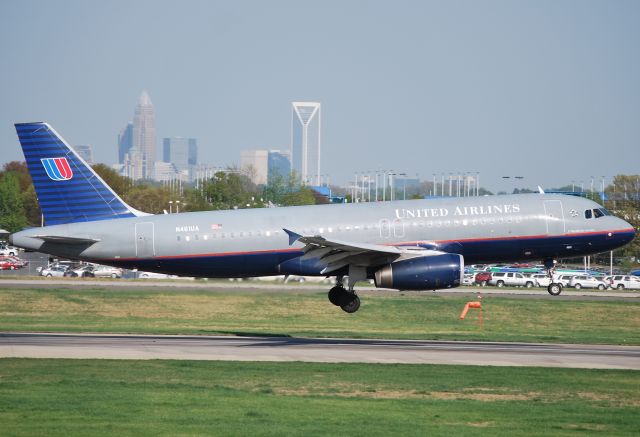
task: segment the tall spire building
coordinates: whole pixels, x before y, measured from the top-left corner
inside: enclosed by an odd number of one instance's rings
[[[292,168],[300,178],[301,182],[305,184],[320,185],[321,171],[320,172],[321,104],[317,102],[292,102],[292,129],[291,160]]]
[[[151,180],[154,176],[154,167],[156,159],[156,136],[154,107],[147,92],[143,91],[136,106],[133,123],[133,147],[139,154],[142,160],[142,178]]]

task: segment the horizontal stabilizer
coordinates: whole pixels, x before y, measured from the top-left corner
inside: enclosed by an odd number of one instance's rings
[[[78,245],[83,244],[93,244],[100,241],[99,239],[85,238],[64,236],[44,235],[35,235],[31,238],[37,238],[49,243]]]

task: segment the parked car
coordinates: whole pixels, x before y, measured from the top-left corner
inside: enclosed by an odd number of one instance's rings
[[[546,274],[533,274],[531,278],[535,283],[536,286],[541,287],[548,287],[551,281],[551,278]]]
[[[560,274],[558,275],[554,275],[554,283],[558,283],[562,285],[562,287],[568,287],[571,280],[576,275],[572,274]]]
[[[486,286],[490,280],[491,280],[492,276],[491,272],[485,271],[481,271],[483,272],[478,272],[475,276],[474,282],[479,285],[482,286]]]
[[[10,259],[3,259],[1,260],[0,261],[0,270],[15,270],[21,268],[21,266]]]
[[[65,271],[64,274],[65,277],[94,277],[94,271],[93,273],[94,267],[91,265],[84,265],[77,268],[70,268]]]
[[[123,273],[122,269],[109,266],[99,265],[95,265],[92,272],[95,277],[99,277],[121,278]]]
[[[175,276],[161,273],[149,272],[139,271],[137,277],[140,279],[171,279],[178,278]]]
[[[15,247],[7,245],[6,243],[0,243],[0,255],[7,256],[15,256],[19,254],[19,249]]]
[[[474,284],[474,275],[472,274],[464,274],[463,279],[462,285],[466,285],[469,286]]]
[[[577,275],[572,278],[569,282],[568,286],[573,287],[577,289],[586,288],[596,288],[600,290],[605,290],[608,286],[603,280],[590,275]]]
[[[40,271],[40,275],[46,277],[63,277],[65,272],[66,272],[67,268],[66,266],[53,266],[44,268]]]
[[[0,260],[7,260],[12,262],[20,266],[20,268],[27,266],[29,263],[29,261],[23,260],[19,258],[16,256],[0,256]]]
[[[491,279],[488,283],[491,285],[495,285],[499,287],[510,286],[523,286],[529,288],[534,287],[534,282],[532,278],[525,277],[522,273],[512,272],[494,272]]]
[[[610,284],[612,288],[621,289],[640,289],[640,277],[631,275],[615,275],[611,277]]]

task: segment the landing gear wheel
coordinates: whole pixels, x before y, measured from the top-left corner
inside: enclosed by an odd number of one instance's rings
[[[328,298],[331,303],[336,306],[340,306],[343,302],[343,297],[346,293],[346,291],[343,287],[339,286],[334,286],[336,287],[331,288],[329,292],[328,293]]]
[[[354,294],[346,294],[343,298],[343,302],[340,306],[342,310],[348,313],[355,313],[359,309],[360,305],[360,300],[358,296]]]
[[[562,285],[558,283],[551,283],[548,287],[548,293],[554,296],[556,296],[560,294],[562,290]]]

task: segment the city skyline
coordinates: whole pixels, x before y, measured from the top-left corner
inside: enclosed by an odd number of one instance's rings
[[[231,3],[194,1],[183,4],[160,1],[81,3],[63,0],[54,3],[36,0],[24,3],[5,1],[0,7],[0,55],[8,66],[0,79],[0,143],[4,161],[23,160],[12,123],[45,119],[74,144],[92,144],[95,162],[113,163],[118,159],[114,138],[131,118],[132,100],[145,88],[155,103],[157,139],[179,135],[198,139],[201,162],[223,167],[236,163],[241,149],[290,149],[291,101],[322,101],[322,171],[335,183],[346,185],[356,171],[390,169],[429,180],[433,173],[482,172],[482,185],[494,192],[513,189],[514,181],[501,176],[524,176],[527,187],[564,185],[569,182],[638,172],[634,158],[640,141],[640,89],[636,79],[640,73],[639,39],[640,3],[625,1],[502,2],[490,0],[460,4],[441,2],[379,2],[307,5],[288,1]]]

